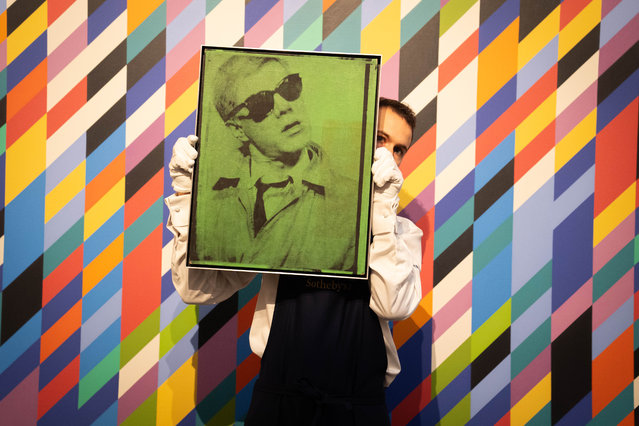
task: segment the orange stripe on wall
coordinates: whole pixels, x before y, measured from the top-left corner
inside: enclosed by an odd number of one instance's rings
[[[526,117],[556,90],[557,80],[557,64],[556,64],[542,77],[523,95],[483,132],[476,140],[476,164],[478,164],[522,122],[525,117]]]
[[[11,118],[7,120],[6,133],[6,139],[7,147],[11,146],[16,141],[39,120],[46,114],[46,88],[44,88],[32,98],[29,101],[21,110],[14,114]]]
[[[593,360],[592,367],[592,410],[594,417],[614,399],[623,390],[632,383],[634,376],[634,363],[633,328],[631,325],[625,332],[605,349],[598,357]]]
[[[161,304],[161,281],[162,225],[158,225],[152,233],[135,248],[123,261],[122,309],[121,330],[121,339],[123,340],[151,314]]]
[[[39,93],[46,88],[47,82],[47,60],[45,59],[37,66],[19,83],[7,94],[7,120],[9,120],[23,108]]]
[[[592,0],[562,0],[560,7],[560,29],[562,29],[576,17]]]
[[[137,219],[154,203],[163,195],[163,180],[164,176],[163,169],[161,169],[150,179],[125,203],[124,216],[124,227],[127,228]]]
[[[427,158],[436,150],[436,125],[434,125],[413,144],[400,165],[400,169],[404,177],[408,176],[411,173]]]
[[[87,97],[87,79],[85,77],[71,90],[48,112],[47,121],[47,137],[52,135],[72,116],[86,103]]]
[[[439,66],[438,75],[438,87],[440,91],[461,72],[478,54],[478,30],[477,30],[469,37]]]
[[[85,194],[85,211],[87,211],[107,193],[112,188],[120,181],[125,174],[125,153],[124,151],[119,155],[108,165],[90,182],[86,185]]]
[[[74,3],[75,0],[48,0],[47,4],[48,6],[48,24],[51,24],[70,7],[70,5]]]
[[[639,98],[636,98],[602,130],[596,135],[595,174],[595,185],[594,216],[597,217],[601,212],[624,192],[636,180],[637,154],[637,135],[639,107]]]
[[[555,120],[554,120],[543,130],[525,147],[515,156],[514,171],[514,182],[516,182],[523,176],[542,158],[555,146]]]
[[[194,55],[166,82],[166,105],[168,106],[172,104],[199,78],[200,52]]]
[[[41,335],[41,363],[45,360],[81,326],[81,316],[82,312],[80,300],[71,308],[52,326],[45,332]]]
[[[73,279],[82,272],[83,266],[83,246],[81,245],[73,252],[43,280],[42,306],[45,306],[54,297]]]
[[[6,10],[1,14],[0,15],[0,42],[4,41],[7,37],[7,14]]]
[[[53,379],[42,389],[40,391],[38,397],[38,420],[45,414],[65,395],[79,382],[79,354]],[[66,422],[61,419],[60,420],[60,425]]]

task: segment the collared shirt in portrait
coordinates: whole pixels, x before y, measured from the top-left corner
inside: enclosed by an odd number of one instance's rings
[[[295,166],[286,170],[274,167],[254,150],[245,159],[238,176],[222,176],[212,185],[212,203],[216,208],[207,219],[207,240],[200,238],[195,241],[195,248],[200,256],[232,265],[239,264],[261,268],[288,270],[303,267],[309,271],[351,270],[355,263],[355,250],[356,218],[339,215],[345,200],[352,201],[353,186],[357,184],[343,178],[337,178],[334,173],[323,173],[320,149],[311,143],[301,154]],[[267,189],[257,190],[260,185],[272,185]],[[260,202],[263,202],[263,214],[259,214]],[[256,224],[256,217],[263,216]]]

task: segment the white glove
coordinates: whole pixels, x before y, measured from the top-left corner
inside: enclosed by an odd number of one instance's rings
[[[371,170],[375,185],[373,195],[373,211],[372,230],[374,235],[386,232],[390,232],[395,229],[396,215],[396,210],[399,204],[399,192],[403,183],[403,177],[393,157],[392,153],[383,147],[376,149]]]
[[[198,154],[197,150],[193,147],[198,140],[198,136],[190,135],[187,137],[180,137],[176,142],[173,147],[172,157],[169,164],[169,172],[172,179],[172,186],[175,192],[190,192],[192,188],[192,177],[193,167]]]

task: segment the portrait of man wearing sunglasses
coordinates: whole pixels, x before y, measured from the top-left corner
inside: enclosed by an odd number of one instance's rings
[[[305,102],[303,76],[278,57],[237,54],[224,61],[217,70],[212,86],[213,104],[230,138],[219,138],[209,143],[237,146],[236,152],[226,159],[234,167],[216,167],[223,172],[209,181],[210,191],[203,195],[211,202],[206,222],[210,224],[206,241],[195,240],[195,249],[222,262],[237,263],[287,270],[299,265],[318,271],[351,270],[355,267],[355,235],[357,231],[356,216],[347,214],[338,222],[333,219],[340,209],[356,208],[357,182],[330,167],[321,144],[312,140],[311,123]],[[206,226],[200,221],[197,226]]]

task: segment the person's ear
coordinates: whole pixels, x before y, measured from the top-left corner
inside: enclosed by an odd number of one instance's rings
[[[230,120],[225,123],[226,126],[233,135],[236,138],[240,141],[244,143],[248,142],[249,140],[248,136],[245,133],[241,126],[233,120]]]

